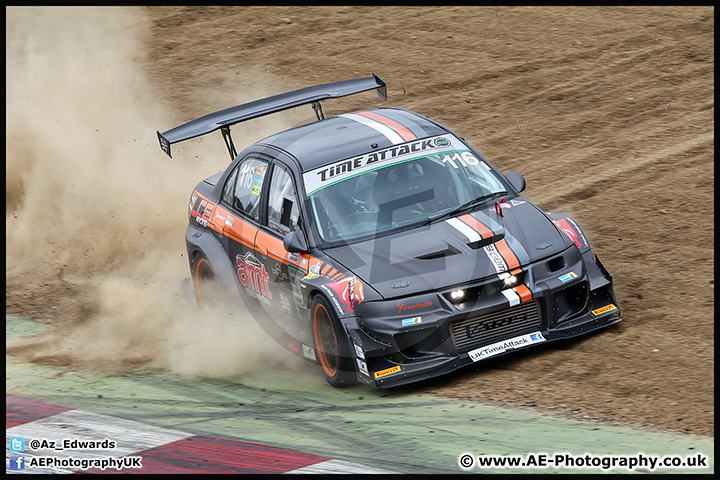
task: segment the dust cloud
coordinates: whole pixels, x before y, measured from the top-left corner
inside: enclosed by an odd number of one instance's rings
[[[285,368],[303,363],[274,343],[254,322],[239,304],[231,315],[226,308],[200,310],[180,294],[179,280],[189,275],[184,242],[188,201],[192,188],[201,179],[224,169],[229,159],[218,133],[217,142],[189,141],[174,149],[172,160],[160,150],[155,133],[189,120],[169,111],[141,66],[149,25],[141,9],[122,7],[7,7],[6,28],[6,281],[34,285],[54,276],[91,296],[97,307],[81,321],[56,323],[48,332],[6,345],[6,352],[26,361],[75,368],[123,370],[140,366],[163,368],[187,376],[230,376],[245,373],[259,365]],[[259,97],[233,98],[239,104]],[[244,136],[235,134],[236,144],[242,144]]]

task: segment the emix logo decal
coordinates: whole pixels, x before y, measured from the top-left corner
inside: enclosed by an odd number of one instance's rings
[[[244,256],[237,254],[236,259],[239,279],[242,285],[253,290],[259,294],[267,298],[272,299],[272,295],[269,289],[269,275],[266,270],[265,265],[260,262],[254,255],[248,253]]]

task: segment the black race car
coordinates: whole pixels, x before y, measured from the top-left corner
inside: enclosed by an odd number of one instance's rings
[[[370,77],[309,87],[215,112],[157,135],[163,150],[170,156],[172,144],[220,129],[232,160],[226,170],[200,182],[190,196],[186,240],[192,283],[198,303],[202,306],[220,296],[241,297],[261,326],[291,352],[321,365],[325,378],[333,386],[362,383],[391,387],[440,375],[488,358],[551,341],[580,335],[621,321],[611,277],[592,251],[582,230],[570,217],[545,213],[520,194],[525,188],[525,179],[515,171],[503,174],[462,138],[426,116],[399,108],[367,109],[325,118],[319,101],[374,89],[386,100],[386,84],[374,74]],[[237,153],[230,134],[230,125],[304,104],[312,104],[317,121],[272,135]]]

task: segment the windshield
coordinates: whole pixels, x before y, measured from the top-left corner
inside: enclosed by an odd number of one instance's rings
[[[492,198],[492,194],[504,192],[506,188],[488,166],[455,137],[445,136],[396,147],[342,162],[306,173],[304,177],[316,228],[322,240],[327,243],[348,242],[405,227],[419,225],[468,204],[478,197]]]

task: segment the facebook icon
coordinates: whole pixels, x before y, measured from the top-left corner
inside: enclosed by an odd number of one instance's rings
[[[24,456],[22,455],[11,455],[10,458],[10,469],[13,470],[23,470],[24,468]]]

